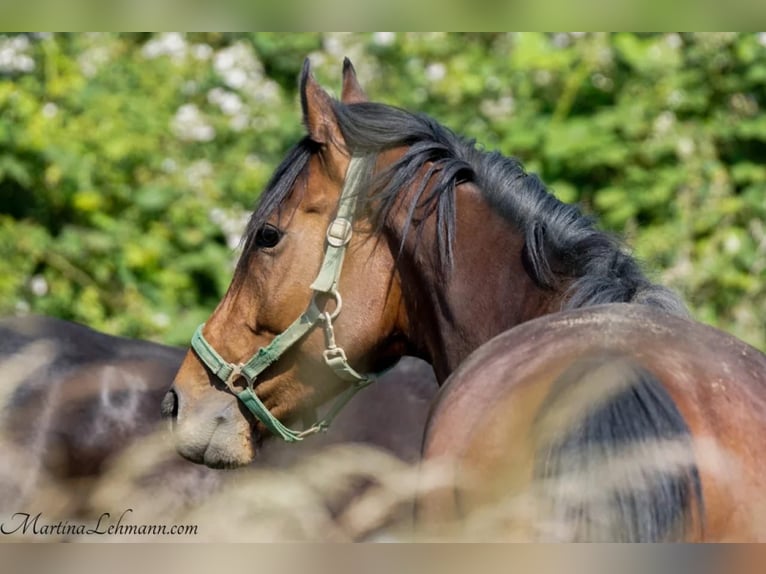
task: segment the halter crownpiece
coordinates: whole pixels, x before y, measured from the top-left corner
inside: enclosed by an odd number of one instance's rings
[[[202,334],[204,323],[198,327],[191,340],[191,345],[198,357],[217,378],[221,380],[272,433],[288,442],[297,442],[307,436],[327,429],[337,414],[358,391],[376,380],[375,376],[358,374],[349,364],[344,350],[336,344],[333,323],[341,312],[342,300],[337,288],[346,248],[351,238],[363,163],[363,158],[353,155],[348,166],[336,217],[328,226],[324,258],[319,273],[310,287],[314,293],[306,310],[284,331],[275,337],[268,346],[261,348],[244,363],[236,364],[226,361],[210,344]],[[338,397],[324,418],[303,431],[295,431],[282,424],[265,406],[254,391],[254,383],[258,375],[276,361],[320,322],[325,330],[325,348],[323,359],[339,378],[353,384]],[[315,302],[318,294],[330,296],[335,300],[336,306],[332,312],[323,312]],[[232,384],[240,377],[245,379],[247,386],[239,392]]]

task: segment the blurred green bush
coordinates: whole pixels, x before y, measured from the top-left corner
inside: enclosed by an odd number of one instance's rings
[[[604,227],[623,233],[658,281],[682,291],[697,317],[766,350],[766,115],[766,34],[362,34],[40,34],[0,36],[0,314],[35,312],[81,321],[108,332],[185,344],[195,325],[205,319],[225,291],[246,217],[280,157],[302,133],[295,83],[304,56],[310,55],[320,82],[338,89],[343,55],[353,59],[363,84],[373,99],[428,113],[456,131],[523,160],[530,171],[537,171],[563,201],[579,203],[599,216]]]

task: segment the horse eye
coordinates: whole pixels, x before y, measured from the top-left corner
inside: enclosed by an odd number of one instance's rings
[[[279,229],[272,225],[266,224],[257,231],[255,239],[255,244],[257,248],[270,248],[276,246],[282,238],[283,233]]]

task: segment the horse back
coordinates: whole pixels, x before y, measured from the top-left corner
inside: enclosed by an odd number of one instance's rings
[[[766,486],[766,448],[759,438],[766,429],[766,357],[756,349],[714,328],[639,305],[613,304],[558,313],[525,323],[496,337],[473,353],[445,383],[432,411],[424,440],[424,458],[454,458],[457,488],[423,499],[423,517],[433,519],[458,516],[510,496],[518,499],[542,492],[569,471],[565,480],[586,480],[574,490],[579,498],[565,503],[555,499],[565,488],[559,480],[552,496],[536,496],[571,527],[564,539],[594,539],[593,522],[608,514],[582,498],[611,482],[607,470],[624,475],[622,485],[614,484],[609,504],[622,516],[623,538],[605,518],[606,539],[648,540],[663,539],[755,539],[757,513],[747,500]],[[639,511],[648,506],[653,520],[642,520],[648,531],[633,526]],[[585,464],[588,452],[613,460],[607,465]],[[647,462],[658,470],[650,477],[642,476]],[[677,506],[675,516],[668,517],[667,506]],[[630,463],[643,457],[643,466]],[[621,497],[626,488],[635,495]]]

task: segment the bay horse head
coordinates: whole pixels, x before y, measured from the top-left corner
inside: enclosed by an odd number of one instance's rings
[[[371,221],[363,215],[364,171],[369,162],[353,155],[336,120],[337,105],[362,105],[366,98],[349,60],[344,61],[342,103],[336,102],[316,83],[306,62],[299,82],[306,136],[292,148],[275,172],[248,224],[243,251],[228,291],[206,323],[199,328],[169,394],[175,405],[177,445],[180,453],[191,460],[214,466],[235,466],[250,462],[256,455],[261,438],[270,431],[291,442],[324,428],[329,421],[318,422],[303,432],[292,431],[281,422],[310,417],[315,406],[340,393],[342,401],[333,408],[333,415],[353,393],[373,380],[367,373],[382,371],[394,364],[406,350],[404,318],[400,288],[391,250],[379,240]]]

